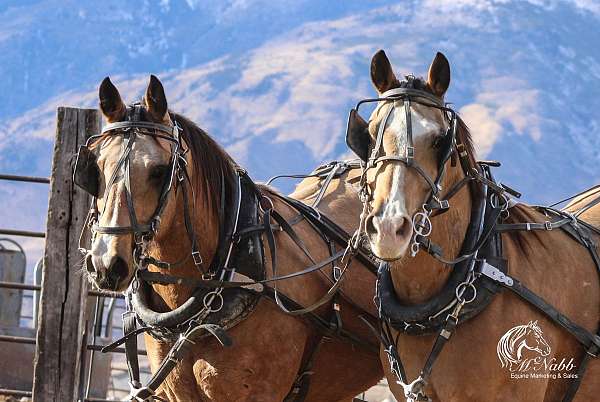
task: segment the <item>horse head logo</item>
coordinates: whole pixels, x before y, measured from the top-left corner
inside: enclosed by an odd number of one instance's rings
[[[530,321],[528,324],[516,326],[505,333],[499,341],[497,347],[497,354],[503,368],[506,367],[511,368],[513,364],[517,364],[522,361],[525,350],[529,350],[535,352],[543,357],[547,356],[551,353],[551,348],[543,336],[543,332],[536,321]]]

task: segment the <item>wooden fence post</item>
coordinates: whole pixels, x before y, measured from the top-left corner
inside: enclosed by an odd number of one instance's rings
[[[78,393],[82,335],[84,331],[87,296],[87,281],[81,270],[82,255],[78,250],[78,240],[89,206],[90,199],[86,193],[73,185],[71,176],[75,153],[80,145],[84,144],[88,135],[99,133],[101,121],[98,110],[59,107],[57,113],[57,128],[53,159],[49,199],[41,294],[38,319],[37,346],[34,368],[33,402],[63,402],[76,400]]]

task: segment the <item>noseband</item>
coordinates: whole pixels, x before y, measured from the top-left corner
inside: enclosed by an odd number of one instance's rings
[[[189,179],[186,168],[185,151],[182,145],[179,126],[176,122],[171,126],[141,120],[142,106],[136,103],[128,109],[126,121],[107,124],[99,134],[91,136],[79,150],[72,180],[80,187],[92,195],[92,202],[80,238],[79,250],[86,255],[91,251],[82,246],[84,234],[89,228],[92,234],[92,240],[98,234],[120,235],[133,234],[135,243],[133,255],[136,266],[151,264],[164,267],[172,264],[155,260],[147,254],[147,245],[157,233],[169,195],[178,183],[183,183],[184,193],[187,193],[184,181]],[[136,215],[131,186],[131,154],[135,141],[142,136],[148,136],[169,141],[171,154],[168,172],[164,179],[156,208],[147,223],[141,223]],[[99,193],[100,170],[97,164],[97,157],[90,146],[98,140],[117,136],[122,136],[121,155],[105,187],[106,195],[122,176],[128,213],[130,222],[129,226],[103,226],[99,224],[99,219],[105,211],[98,211],[97,200]],[[193,229],[187,222],[190,221],[187,203],[187,194],[184,194],[185,202],[186,228],[192,244],[192,257],[196,266],[202,265],[202,261]]]

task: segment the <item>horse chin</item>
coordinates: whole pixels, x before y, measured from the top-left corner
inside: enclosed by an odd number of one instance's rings
[[[106,279],[107,278],[98,279],[94,277],[90,277],[92,282],[98,289],[102,290],[118,292],[124,292],[128,288],[132,278],[127,278],[116,283],[114,283]]]
[[[410,241],[403,242],[400,244],[394,243],[387,244],[379,242],[370,241],[371,252],[379,259],[386,262],[393,262],[402,259],[406,255]]]

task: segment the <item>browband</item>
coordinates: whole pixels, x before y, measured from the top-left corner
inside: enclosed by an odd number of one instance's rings
[[[437,106],[441,107],[445,107],[444,101],[430,93],[426,91],[412,88],[405,88],[401,87],[399,88],[394,88],[384,92],[378,97],[382,100],[385,100],[385,98],[391,98],[407,96],[412,97],[420,97],[425,98],[433,103]]]
[[[169,135],[177,136],[177,125],[172,126],[156,123],[136,121],[125,121],[121,122],[110,123],[104,126],[101,132],[101,134],[111,131],[120,129],[135,128],[141,128],[155,130],[163,132]]]

